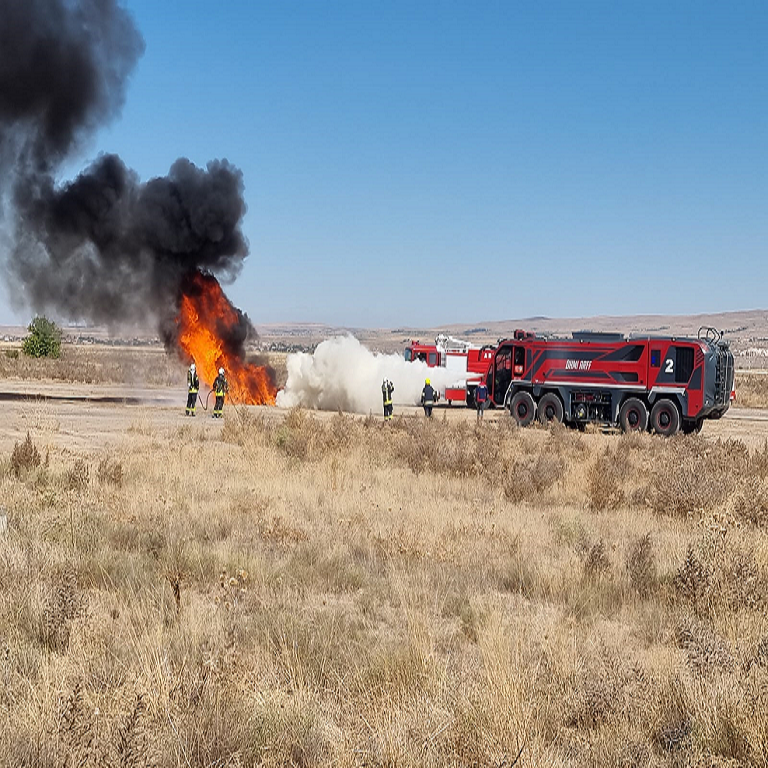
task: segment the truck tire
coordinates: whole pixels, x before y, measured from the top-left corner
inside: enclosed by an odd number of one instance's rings
[[[544,425],[554,422],[559,423],[563,421],[564,412],[563,405],[559,397],[555,394],[550,392],[542,396],[539,401],[537,408],[539,421]]]
[[[702,418],[695,420],[683,420],[682,425],[682,430],[684,434],[695,434],[700,432],[704,423]]]
[[[510,403],[510,410],[511,414],[519,426],[524,427],[530,425],[535,417],[536,405],[530,393],[526,391],[518,391],[513,397]]]
[[[679,411],[676,405],[670,399],[660,399],[654,405],[651,411],[651,425],[654,432],[661,435],[668,437],[675,435],[679,431],[681,419]]]
[[[619,421],[622,431],[626,433],[631,432],[645,432],[648,425],[648,409],[644,402],[637,398],[631,397],[624,401],[621,406],[619,413]]]

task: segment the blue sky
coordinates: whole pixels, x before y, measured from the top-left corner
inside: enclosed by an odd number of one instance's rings
[[[703,312],[768,307],[768,3],[710,2],[346,2],[126,0],[147,45],[130,83],[122,116],[98,134],[64,173],[74,174],[100,151],[116,152],[145,179],[166,173],[176,157],[186,156],[199,165],[223,156],[243,170],[249,211],[244,226],[252,250],[243,272],[227,293],[257,323],[312,321],[355,326],[435,325],[532,316]]]

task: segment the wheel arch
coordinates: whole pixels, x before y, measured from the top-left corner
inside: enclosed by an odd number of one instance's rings
[[[629,391],[625,391],[618,400],[617,405],[619,411],[625,402],[631,399],[635,399],[644,403],[649,412],[653,404],[653,403],[645,392]]]
[[[682,418],[687,418],[686,414],[687,408],[686,399],[683,393],[677,391],[673,392],[655,392],[651,391],[645,396],[641,397],[640,394],[634,395],[640,399],[645,399],[647,405],[650,411],[656,402],[663,399],[669,400],[675,403]],[[627,396],[633,396],[630,392]]]
[[[511,406],[511,402],[513,398],[518,391],[527,391],[534,398],[534,403],[538,398],[533,395],[532,386],[520,386],[521,382],[512,382],[508,388],[504,398],[504,406],[508,411]]]

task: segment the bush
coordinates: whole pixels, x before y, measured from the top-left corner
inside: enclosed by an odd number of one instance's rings
[[[123,470],[122,463],[118,461],[114,461],[108,457],[104,457],[99,462],[97,470],[97,477],[100,482],[104,484],[112,484],[119,487],[123,484]]]
[[[50,589],[46,599],[39,627],[39,639],[42,646],[50,650],[60,652],[66,651],[69,646],[72,622],[84,614],[87,602],[84,594],[80,593],[75,572],[70,569],[60,574]]]
[[[586,550],[583,564],[584,576],[588,578],[595,577],[607,573],[610,569],[610,563],[604,539],[601,539]]]
[[[41,457],[39,451],[32,441],[28,431],[25,441],[20,444],[15,443],[11,458],[11,468],[14,475],[18,478],[25,472],[41,465]]]
[[[650,532],[632,542],[626,560],[626,569],[631,587],[642,596],[646,596],[651,593],[657,580],[657,574]]]
[[[631,467],[627,451],[623,449],[624,443],[612,450],[608,446],[589,468],[587,473],[589,504],[591,509],[598,511],[615,510],[625,502],[624,479],[630,475]]]
[[[82,460],[78,459],[72,468],[67,471],[66,476],[66,486],[68,490],[76,491],[84,489],[88,485],[90,474],[88,465]]]
[[[562,479],[565,473],[566,465],[562,458],[543,454],[535,456],[518,457],[511,465],[504,482],[504,492],[507,499],[514,503],[533,499],[538,495],[544,493]]]
[[[745,479],[733,498],[733,510],[738,520],[750,523],[759,527],[768,525],[768,486],[759,479],[754,477]]]
[[[26,355],[37,358],[46,357],[59,358],[61,350],[61,331],[57,325],[43,316],[37,316],[31,322],[28,327],[30,335],[25,338],[22,344],[22,350]]]

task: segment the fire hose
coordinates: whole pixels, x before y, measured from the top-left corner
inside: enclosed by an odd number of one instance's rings
[[[210,390],[207,395],[204,403],[203,401],[199,394],[198,395],[198,399],[204,411],[207,411],[207,407],[209,400],[210,396],[213,392],[213,390]]]

